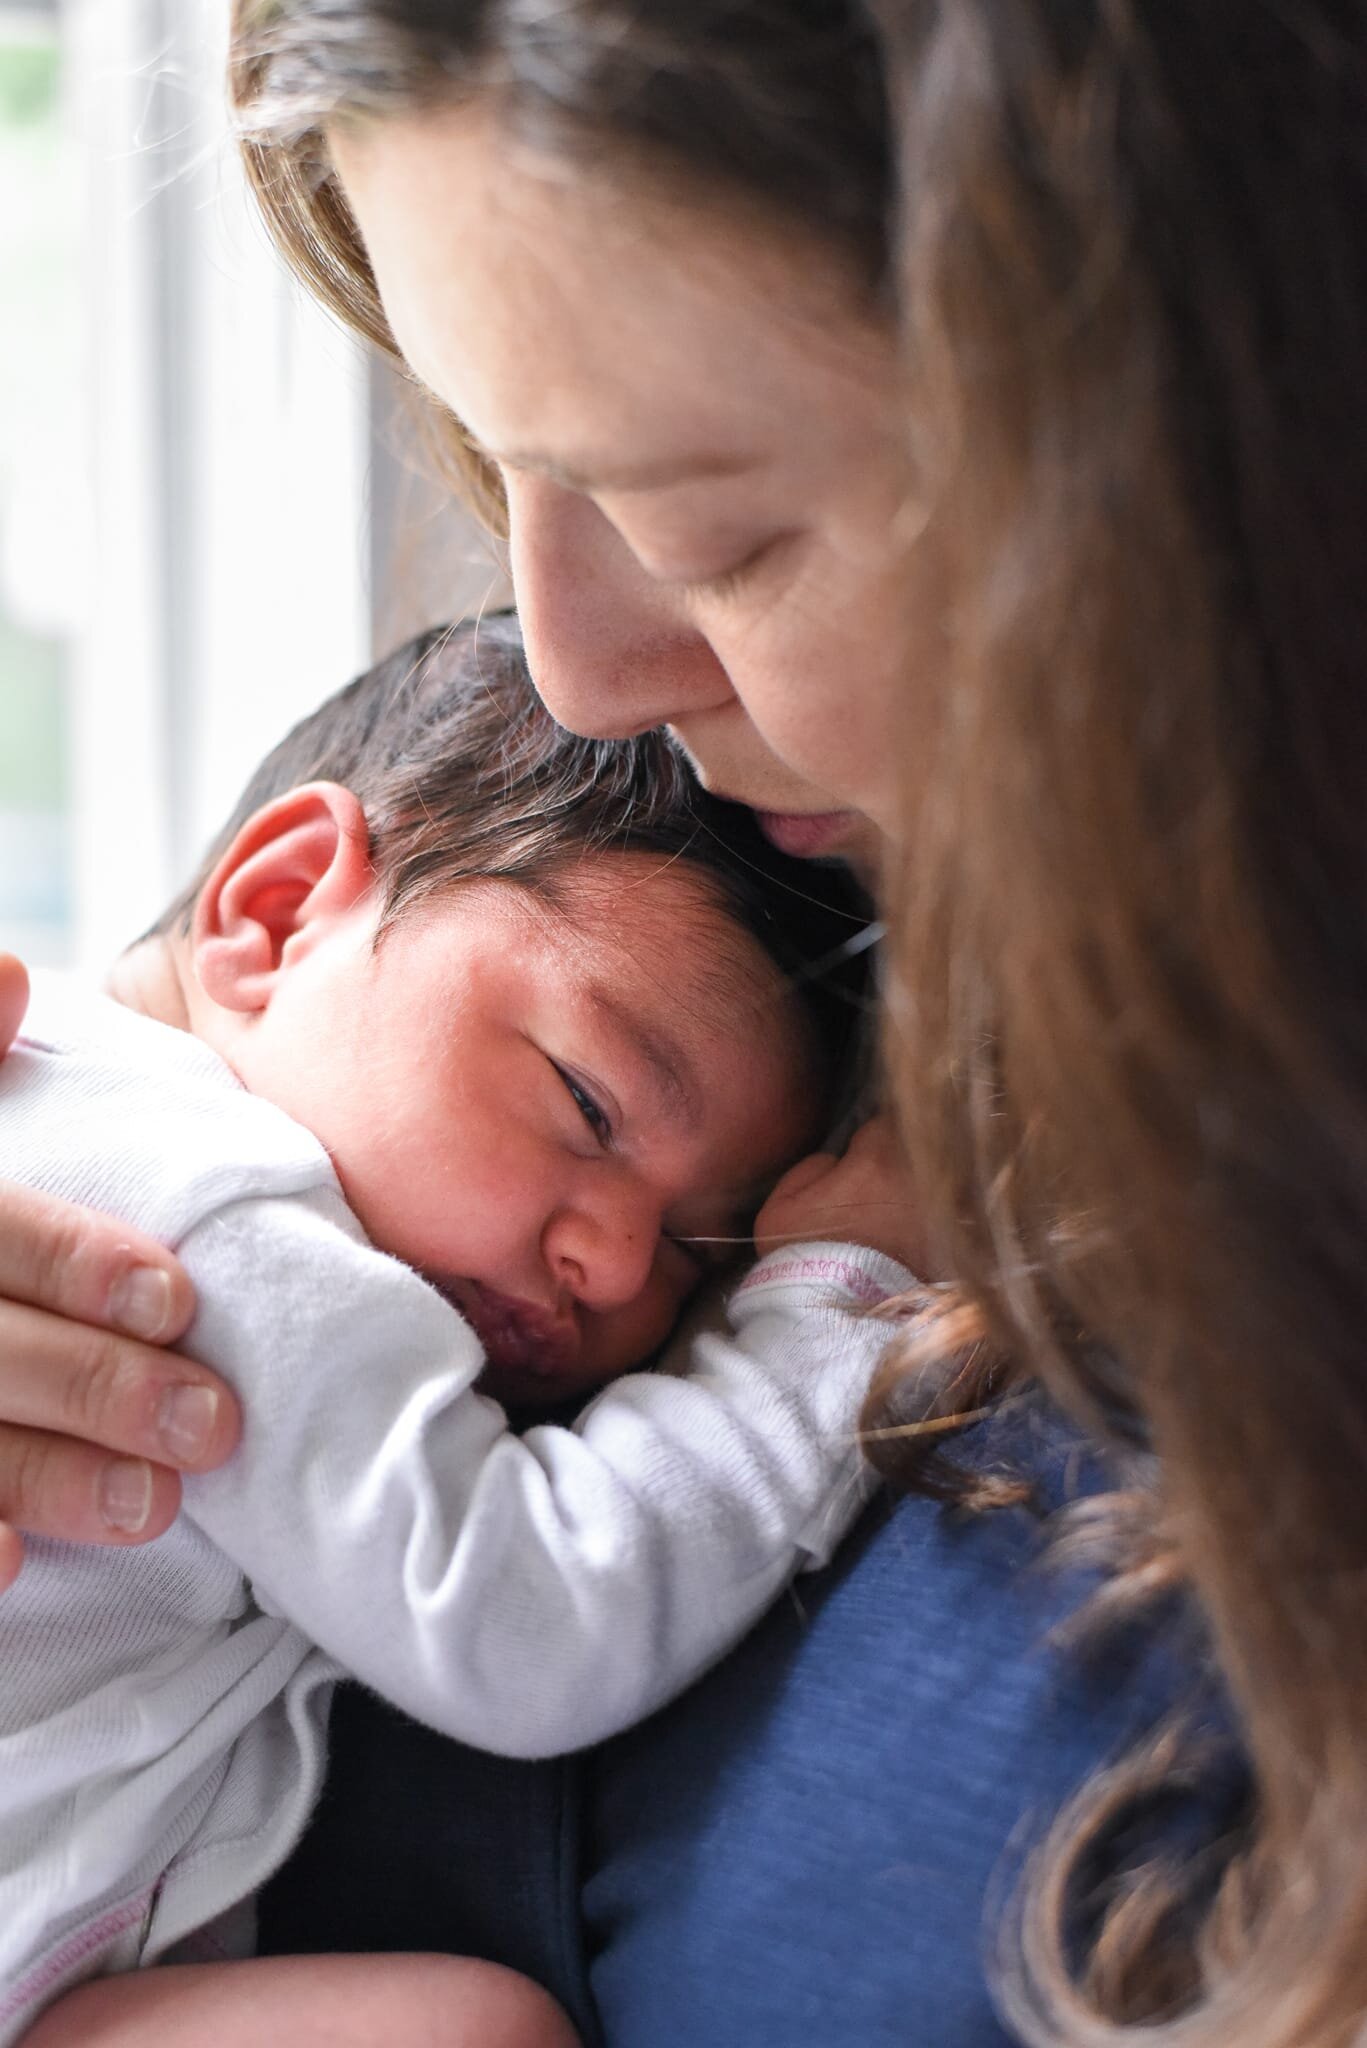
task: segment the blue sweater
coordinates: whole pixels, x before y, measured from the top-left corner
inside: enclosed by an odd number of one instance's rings
[[[1030,1839],[1090,1771],[1120,1753],[1175,1705],[1195,1699],[1205,1721],[1220,1721],[1219,1705],[1199,1704],[1199,1674],[1180,1618],[1158,1621],[1087,1654],[1061,1646],[1054,1632],[1086,1596],[1087,1581],[1046,1567],[1040,1516],[1018,1509],[970,1519],[917,1497],[874,1510],[828,1572],[802,1580],[743,1646],[670,1708],[594,1754],[552,1765],[518,1765],[461,1751],[354,1692],[338,1702],[328,1792],[309,1836],[262,1901],[263,1947],[276,1950],[435,1948],[490,1957],[530,1971],[561,1997],[589,2040],[614,2048],[1000,2048],[1010,2039],[994,2013],[985,1955],[989,1913]],[[1046,1511],[1106,1483],[1105,1463],[1036,1400],[961,1439],[964,1457],[1026,1470]],[[1237,1763],[1210,1784],[1205,1810],[1180,1824],[1219,1827],[1244,1789]]]

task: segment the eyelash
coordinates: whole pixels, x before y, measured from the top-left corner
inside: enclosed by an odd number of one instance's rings
[[[672,587],[684,598],[724,601],[737,593],[748,581],[776,544],[773,540],[766,540],[732,568],[713,576],[691,581],[684,579],[675,582]]]
[[[611,1120],[592,1095],[574,1076],[556,1062],[551,1063],[594,1136],[605,1148],[611,1145],[614,1134]]]

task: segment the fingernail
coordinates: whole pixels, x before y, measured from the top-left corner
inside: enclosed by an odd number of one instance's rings
[[[109,1311],[113,1323],[128,1334],[153,1343],[169,1333],[172,1311],[172,1293],[170,1277],[162,1268],[142,1266],[130,1269],[115,1284],[110,1294]]]
[[[144,1528],[149,1518],[152,1501],[152,1473],[150,1465],[143,1460],[121,1459],[110,1463],[104,1468],[99,1485],[99,1503],[104,1520],[110,1527],[123,1533],[136,1534]]]
[[[166,1389],[159,1406],[158,1423],[161,1440],[171,1457],[180,1463],[197,1460],[207,1448],[215,1426],[219,1407],[219,1396],[212,1388],[194,1384],[178,1384]]]

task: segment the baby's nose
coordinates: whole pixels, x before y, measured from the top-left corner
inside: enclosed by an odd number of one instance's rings
[[[600,1210],[567,1212],[553,1221],[548,1241],[548,1260],[558,1285],[564,1287],[581,1306],[599,1312],[627,1305],[644,1290],[655,1262],[660,1233],[659,1217],[633,1205]]]

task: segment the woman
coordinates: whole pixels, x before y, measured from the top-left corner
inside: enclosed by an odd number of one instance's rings
[[[477,5],[475,0],[242,0],[234,84],[263,201],[305,276],[381,346],[398,349],[459,422],[467,470],[505,517],[534,669],[553,711],[587,731],[669,724],[707,782],[757,808],[781,844],[831,854],[880,827],[893,943],[888,1066],[911,1161],[978,1322],[947,1318],[943,1360],[893,1362],[872,1408],[913,1483],[986,1507],[1024,1476],[1057,1500],[1060,1455],[1038,1397],[995,1413],[1001,1389],[1039,1379],[1133,1451],[1123,1492],[1105,1472],[1082,1523],[1107,1571],[1107,1607],[1185,1587],[1211,1635],[1251,1756],[1255,1793],[1213,1839],[1189,1816],[1176,1872],[1138,1823],[1145,1784],[1169,1800],[1198,1767],[1177,1734],[1084,1790],[996,1927],[995,1977],[1015,2028],[1030,2041],[1153,2040],[1325,2048],[1354,2039],[1367,2015],[1367,1747],[1360,1730],[1367,1401],[1360,1366],[1367,1147],[1362,985],[1364,582],[1357,557],[1367,486],[1358,384],[1367,336],[1367,25],[1355,0],[868,0]],[[820,1659],[823,1623],[897,1533],[917,1547],[884,1642],[824,1697],[829,1722],[869,1693],[965,1816],[994,1755],[1099,1763],[1119,1722],[1083,1756],[1075,1700],[1045,1741],[1038,1698],[1001,1710],[1034,1640],[989,1534],[1018,1522],[944,1520],[922,1494],[852,1564],[789,1661],[756,1637],[779,1684],[756,1712],[766,1741]],[[171,1371],[130,1350],[102,1374],[67,1331],[15,1310],[6,1340],[7,1417],[135,1452]],[[630,2039],[612,1945],[680,1922],[659,1891],[623,1906],[651,1842],[621,1838],[673,1737],[646,1732],[602,1762],[586,1856],[608,2042]],[[15,1202],[4,1212],[8,1284],[28,1300],[103,1318],[115,1241],[89,1219],[36,1218]],[[929,1923],[952,1947],[1004,1840],[998,1804],[977,1876],[905,1767],[884,1804],[913,1810],[930,1854],[900,1916],[910,1947]],[[0,1502],[33,1525],[86,1530],[97,1454],[13,1430],[0,1444]],[[717,1884],[739,1772],[702,1781],[709,1854],[676,1814],[663,1829],[695,1888]],[[963,1971],[900,2013],[906,2039],[994,2039]],[[986,1675],[994,1710],[954,1756],[922,1746],[965,1707],[953,1671]],[[966,1628],[934,1684],[904,1649],[985,1611],[999,1654]],[[695,1935],[653,1952],[683,1980],[684,2040],[696,2033]],[[171,1511],[174,1482],[154,1475],[131,1505],[147,1532]],[[889,1982],[873,1918],[846,1988]],[[895,2040],[865,2001],[847,2031],[785,2038]],[[743,1961],[726,1948],[726,2010],[747,2001]],[[152,1335],[172,1337],[186,1311],[170,1283]]]

